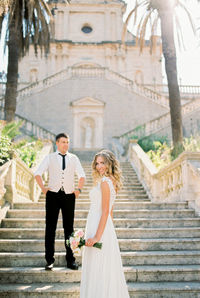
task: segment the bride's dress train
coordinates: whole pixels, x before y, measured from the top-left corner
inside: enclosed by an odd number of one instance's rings
[[[82,265],[82,270],[80,294],[80,298],[128,298],[129,296],[123,270],[119,247],[111,216],[109,215],[107,220],[105,229],[100,242],[102,242],[102,249],[91,247],[84,247]],[[90,196],[91,204],[88,216],[85,235],[86,239],[94,237],[96,233],[100,219],[102,210],[101,207],[102,199],[100,185],[100,183],[90,191]],[[101,181],[107,181],[110,189],[110,212],[116,196],[113,184],[110,178],[104,177]]]

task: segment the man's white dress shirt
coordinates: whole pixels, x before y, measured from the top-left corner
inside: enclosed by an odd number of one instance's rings
[[[56,192],[57,192],[62,188],[64,188],[65,193],[68,194],[74,192],[74,179],[75,173],[78,177],[79,180],[81,177],[85,178],[85,174],[78,157],[75,155],[71,153],[67,152],[65,158],[65,168],[66,169],[62,170],[62,163],[63,159],[59,151],[50,154],[46,156],[34,174],[35,176],[38,175],[42,176],[42,174],[46,171],[48,171],[49,175],[49,182],[48,187],[51,191]]]

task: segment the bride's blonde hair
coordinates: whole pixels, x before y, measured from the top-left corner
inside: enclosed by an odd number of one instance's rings
[[[107,168],[105,174],[106,177],[111,177],[113,180],[116,191],[117,193],[122,187],[122,178],[123,180],[122,173],[119,163],[115,156],[111,151],[107,150],[102,150],[96,154],[92,163],[92,173],[94,184],[95,184],[101,179],[101,175],[99,173],[96,168],[97,159],[99,156],[103,157],[105,164]]]

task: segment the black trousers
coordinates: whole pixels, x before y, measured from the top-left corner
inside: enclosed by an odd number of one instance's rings
[[[57,223],[60,210],[60,208],[62,212],[63,226],[65,239],[66,255],[66,259],[67,263],[73,262],[75,259],[72,252],[71,248],[66,246],[66,239],[68,239],[74,230],[73,227],[74,220],[75,198],[75,193],[70,194],[66,194],[62,191],[57,192],[48,191],[46,195],[46,218],[45,241],[45,258],[48,264],[53,263],[55,260],[54,256],[55,248],[55,239]]]

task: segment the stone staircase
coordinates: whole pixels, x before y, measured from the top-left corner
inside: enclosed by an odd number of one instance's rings
[[[114,222],[119,242],[124,269],[129,291],[130,297],[155,298],[177,297],[181,298],[200,297],[200,218],[196,217],[193,210],[188,209],[187,203],[151,203],[130,164],[122,163],[123,174],[125,179],[123,189],[117,197],[114,210]],[[44,197],[43,195],[38,203],[16,203],[13,209],[9,211],[0,228],[0,297],[79,297],[79,286],[81,270],[75,271],[70,270],[65,267],[65,257],[62,224],[61,218],[59,218],[56,242],[56,258],[54,272],[48,272],[44,270],[44,228],[45,224]],[[92,185],[92,180],[90,176],[90,167],[89,163],[83,163],[88,178],[83,192],[76,203],[75,222],[75,228],[84,228],[89,207],[88,192]],[[76,259],[81,263],[81,256]]]

